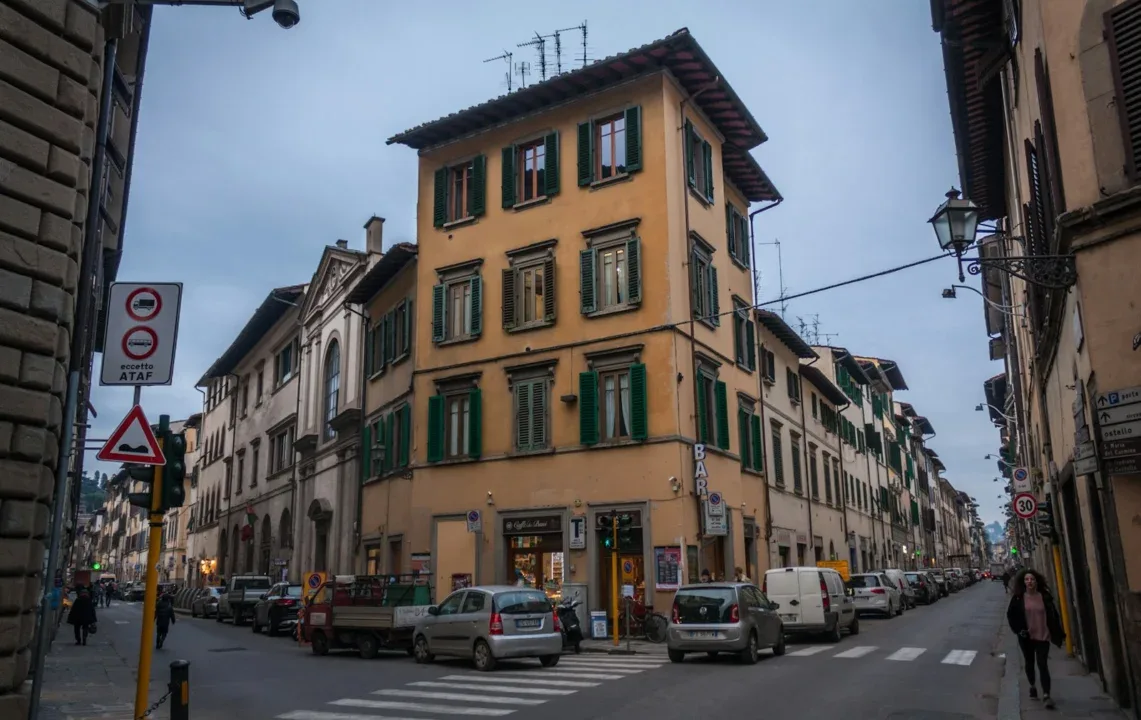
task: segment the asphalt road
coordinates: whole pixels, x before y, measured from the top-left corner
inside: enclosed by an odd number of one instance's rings
[[[764,655],[756,667],[741,666],[726,658],[695,657],[675,666],[663,655],[614,656],[593,654],[566,655],[555,669],[541,669],[536,661],[505,664],[492,673],[479,673],[464,662],[441,661],[421,667],[401,653],[366,661],[351,653],[318,658],[286,638],[271,638],[225,624],[180,616],[163,649],[155,653],[152,683],[165,684],[172,659],[191,661],[191,716],[196,720],[242,717],[253,720],[444,720],[460,718],[508,718],[512,720],[630,720],[634,718],[689,720],[723,715],[788,720],[822,716],[879,720],[952,720],[995,717],[1003,660],[993,653],[1007,598],[1000,584],[983,582],[928,607],[920,607],[894,619],[862,618],[860,634],[834,645],[814,640],[789,644],[786,657]],[[101,633],[107,628],[118,648],[137,649],[141,605],[119,604],[100,613]]]

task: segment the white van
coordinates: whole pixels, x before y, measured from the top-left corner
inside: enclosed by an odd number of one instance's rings
[[[846,628],[851,635],[859,634],[859,626],[853,599],[846,594],[844,582],[838,572],[829,568],[807,567],[791,567],[768,570],[765,574],[763,591],[770,600],[779,604],[778,612],[787,634],[825,633],[834,642],[841,640],[841,631]]]
[[[904,571],[897,569],[887,569],[876,572],[880,572],[893,582],[899,590],[901,594],[901,604],[899,610],[900,614],[907,609],[917,607],[915,593],[907,579]]]

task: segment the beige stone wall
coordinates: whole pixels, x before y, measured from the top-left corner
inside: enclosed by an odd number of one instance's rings
[[[0,718],[23,718],[27,712],[26,687],[48,530],[64,392],[81,240],[101,73],[102,33],[95,16],[81,5],[67,0],[0,0]]]

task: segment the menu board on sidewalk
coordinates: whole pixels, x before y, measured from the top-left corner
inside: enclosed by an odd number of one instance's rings
[[[655,586],[657,590],[677,590],[681,582],[680,574],[682,564],[681,547],[656,547],[655,552],[655,566],[656,572]]]

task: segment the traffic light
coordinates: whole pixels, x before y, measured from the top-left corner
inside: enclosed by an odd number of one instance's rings
[[[161,508],[163,511],[182,506],[185,500],[185,494],[184,482],[186,473],[185,462],[185,454],[187,446],[184,433],[174,433],[168,432],[163,439],[163,451],[166,458],[166,463],[164,467],[161,492],[162,496]]]
[[[1038,533],[1040,537],[1052,539],[1056,537],[1056,527],[1053,513],[1051,496],[1047,494],[1045,501],[1038,504],[1038,512],[1036,518],[1038,525]]]
[[[612,514],[599,514],[596,519],[596,529],[598,537],[603,549],[612,551],[615,549],[614,542],[614,519]]]
[[[633,535],[633,516],[627,513],[618,515],[617,522],[618,548],[621,550],[629,550],[635,547]]]
[[[95,561],[92,565],[92,569],[96,571],[98,571],[102,569],[101,563]]]
[[[131,464],[124,466],[114,479],[119,482],[142,482],[150,485],[149,491],[136,493],[128,493],[128,498],[131,505],[150,511],[152,507],[152,500],[154,473],[154,466]]]
[[[1011,546],[1010,551],[1011,555],[1016,555],[1020,552],[1019,551],[1017,547]]]

